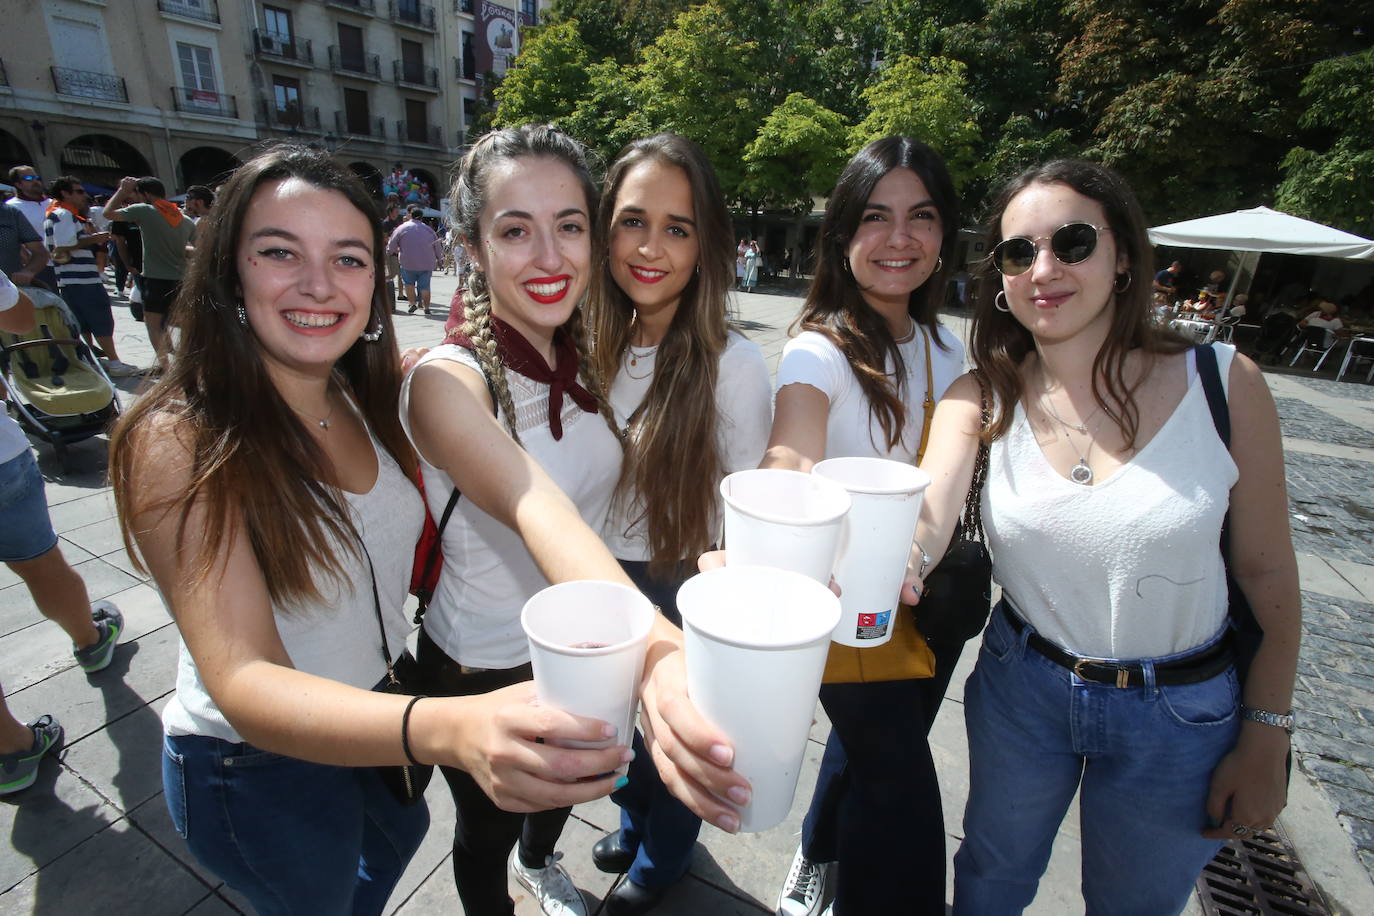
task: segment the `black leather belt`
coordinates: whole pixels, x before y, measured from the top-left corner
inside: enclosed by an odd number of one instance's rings
[[[1123,688],[1145,686],[1144,667],[1137,663],[1126,663],[1076,656],[1065,651],[1032,631],[1027,644],[1044,657],[1069,670],[1085,681]],[[1153,665],[1155,685],[1166,686],[1196,683],[1208,680],[1225,671],[1234,662],[1229,636],[1193,654]],[[1027,624],[1008,609],[1004,611],[1013,629],[1019,634],[1025,630]]]

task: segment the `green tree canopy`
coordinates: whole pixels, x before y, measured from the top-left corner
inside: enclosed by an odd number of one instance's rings
[[[526,41],[515,63],[493,93],[498,105],[494,123],[499,127],[531,123],[557,123],[567,118],[587,91],[589,78],[589,52],[574,23],[564,22],[542,28]]]
[[[846,146],[848,126],[843,117],[799,93],[792,93],[764,119],[755,138],[744,151],[745,170],[744,189],[746,196],[767,206],[787,209],[809,207],[813,196],[825,196],[830,192],[846,162]]]

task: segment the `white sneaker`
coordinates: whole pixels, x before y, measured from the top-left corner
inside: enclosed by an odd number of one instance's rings
[[[559,862],[563,853],[557,852],[548,858],[545,867],[537,869],[526,868],[520,860],[518,849],[511,852],[510,869],[520,884],[532,893],[546,916],[589,916],[583,897]]]
[[[107,374],[113,377],[128,377],[142,374],[142,370],[135,366],[128,364],[116,359],[101,358],[100,361]]]
[[[796,851],[787,877],[781,889],[775,916],[816,916],[823,900],[826,875],[826,867],[824,863],[813,862],[804,857],[800,844]]]

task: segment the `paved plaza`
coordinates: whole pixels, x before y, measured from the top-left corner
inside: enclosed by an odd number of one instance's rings
[[[25,586],[0,568],[0,676],[13,712],[22,719],[52,712],[66,727],[66,746],[56,761],[45,762],[35,786],[0,803],[0,827],[10,838],[0,854],[0,914],[136,913],[142,916],[251,912],[243,900],[198,866],[171,826],[160,791],[160,711],[174,689],[177,634],[155,590],[132,566],[121,543],[106,474],[106,439],[101,437],[71,447],[65,472],[45,445],[36,446],[62,550],[86,581],[92,599],[109,597],[124,611],[128,630],[110,668],[88,677],[76,666],[62,631],[39,615]],[[1300,715],[1290,805],[1281,822],[1335,913],[1374,914],[1374,605],[1374,387],[1269,373],[1285,436],[1293,531],[1301,568],[1306,629],[1295,705]],[[819,707],[800,787],[789,820],[767,834],[732,836],[704,827],[691,872],[656,911],[671,916],[769,913],[791,859],[829,725]],[[444,781],[435,779],[427,795],[434,825],[394,895],[389,911],[410,916],[460,913],[449,860],[453,807]],[[967,648],[931,737],[941,780],[949,856],[958,846],[967,780],[961,689],[977,651]],[[591,845],[619,822],[616,807],[606,799],[577,808],[561,842],[565,864],[595,908],[614,880],[592,867]],[[779,292],[738,296],[740,323],[774,368],[801,300]],[[1078,893],[1078,832],[1073,812],[1059,835],[1049,871],[1031,913],[1058,916],[1083,912]],[[121,302],[116,306],[118,350],[128,362],[148,365],[152,356],[144,331]],[[395,318],[402,346],[433,346],[442,336],[442,317],[401,315]],[[456,284],[452,277],[435,276],[434,302],[447,302]],[[535,916],[539,909],[512,883],[519,916]],[[950,316],[946,321],[963,336],[967,320]],[[122,379],[126,402],[140,383]],[[902,863],[874,863],[884,869],[902,869]]]

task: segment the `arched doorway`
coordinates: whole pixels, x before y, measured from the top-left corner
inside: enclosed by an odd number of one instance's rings
[[[178,165],[180,180],[179,189],[184,191],[186,187],[199,184],[215,187],[224,182],[241,163],[236,156],[216,147],[202,146],[189,150],[181,156]]]
[[[428,198],[421,201],[423,206],[433,208],[437,206],[437,202],[440,196],[440,188],[437,180],[433,173],[421,168],[410,168],[411,173],[423,187],[428,189]]]
[[[382,196],[382,175],[377,167],[369,163],[361,161],[349,162],[349,168],[361,179],[364,185],[373,196],[380,200]]]
[[[0,180],[3,180],[3,173],[14,165],[31,165],[38,167],[33,161],[30,152],[19,139],[7,131],[0,129]]]
[[[151,175],[152,171],[146,159],[130,144],[117,138],[100,134],[90,134],[77,137],[64,147],[60,159],[61,173],[75,176],[88,183],[110,188],[116,188],[121,178],[127,176],[142,177]]]

